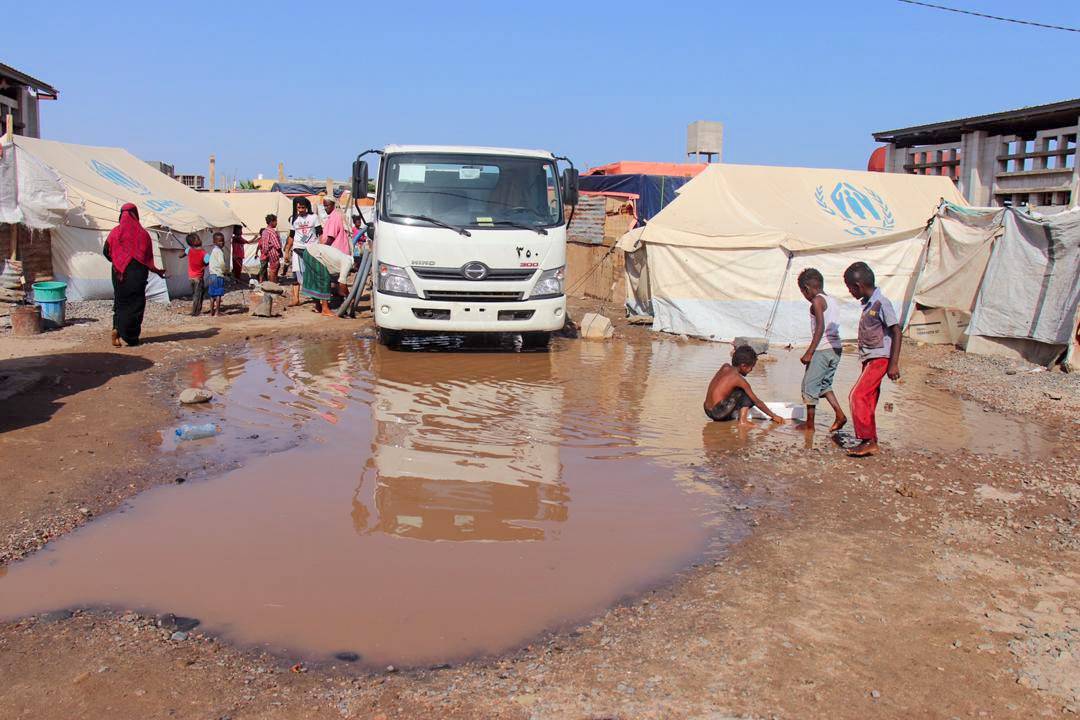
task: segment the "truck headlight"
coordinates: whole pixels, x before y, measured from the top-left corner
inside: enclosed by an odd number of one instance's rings
[[[535,299],[558,297],[564,295],[565,266],[557,268],[543,271],[533,288],[530,298]]]
[[[417,293],[414,285],[404,268],[383,263],[379,263],[378,270],[378,291],[387,294],[411,297],[417,297]]]

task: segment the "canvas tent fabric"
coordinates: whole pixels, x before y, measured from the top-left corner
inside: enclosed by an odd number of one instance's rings
[[[109,264],[100,253],[109,231],[117,224],[120,206],[130,201],[138,207],[141,221],[155,239],[155,260],[171,275],[167,282],[152,275],[147,294],[152,300],[163,300],[189,292],[185,266],[183,236],[189,233],[200,233],[208,243],[211,231],[241,223],[232,211],[161,173],[121,148],[87,146],[16,136],[13,141],[16,166],[32,164],[48,170],[50,193],[63,193],[70,208],[63,215],[43,208],[34,211],[47,218],[51,232],[54,276],[68,284],[67,297],[72,300],[112,298]],[[20,202],[28,196],[16,184]]]
[[[985,275],[969,328],[969,334],[990,337],[1034,340],[1041,343],[1064,346],[1072,341],[1080,292],[1080,208],[1048,216],[1034,216],[1010,209],[1005,215],[1003,237],[995,244]]]
[[[927,256],[918,281],[914,298],[916,302],[927,307],[957,310],[969,313],[973,311],[994,241],[1002,234],[1005,208],[971,208],[955,206],[947,203],[941,207],[931,228]]]
[[[914,274],[926,245],[928,223],[943,200],[962,206],[964,201],[949,178],[839,170],[714,164],[683,186],[677,198],[639,231],[632,231],[619,242],[625,250],[641,245],[646,252],[649,288],[647,299],[651,306],[655,330],[728,341],[737,336],[767,336],[777,344],[809,341],[808,305],[797,289],[796,277],[803,268],[816,267],[825,277],[827,292],[838,301],[842,337],[855,338],[860,307],[847,293],[841,275],[849,264],[862,259],[874,268],[880,288],[901,308],[912,295]]]
[[[25,154],[16,159],[16,149],[13,143],[0,145],[0,224],[22,224],[33,229],[48,229],[62,223],[70,207],[59,176],[48,167],[33,157]]]
[[[939,210],[930,234],[925,265],[917,283],[914,300],[924,307],[951,309],[971,313],[971,321],[967,327],[965,349],[971,352],[1013,357],[1048,366],[1068,348],[1076,331],[1078,305],[1080,301],[1080,208],[1048,216],[1015,208],[960,208],[946,204]]]
[[[630,197],[635,200],[638,225],[648,221],[675,200],[677,191],[687,183],[690,178],[684,177],[635,174],[625,175],[593,175],[579,177],[579,189],[585,193],[596,193]]]

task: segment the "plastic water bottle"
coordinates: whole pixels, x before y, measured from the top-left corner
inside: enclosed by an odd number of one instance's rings
[[[198,425],[186,424],[182,425],[175,430],[175,434],[179,440],[184,441],[196,440],[215,436],[219,431],[218,427],[213,423],[207,423]]]

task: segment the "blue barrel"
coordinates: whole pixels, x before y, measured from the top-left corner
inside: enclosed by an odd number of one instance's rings
[[[41,309],[43,325],[46,329],[53,329],[63,327],[66,317],[66,283],[51,281],[49,282],[37,282],[32,285],[34,301]]]

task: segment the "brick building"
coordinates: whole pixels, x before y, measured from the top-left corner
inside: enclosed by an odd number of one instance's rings
[[[873,139],[886,144],[885,172],[948,176],[953,179],[968,202],[976,206],[1037,206],[1041,209],[1059,209],[1076,203],[1080,174],[1077,158],[1077,139],[1080,128],[1080,98],[1055,103],[875,133]]]

